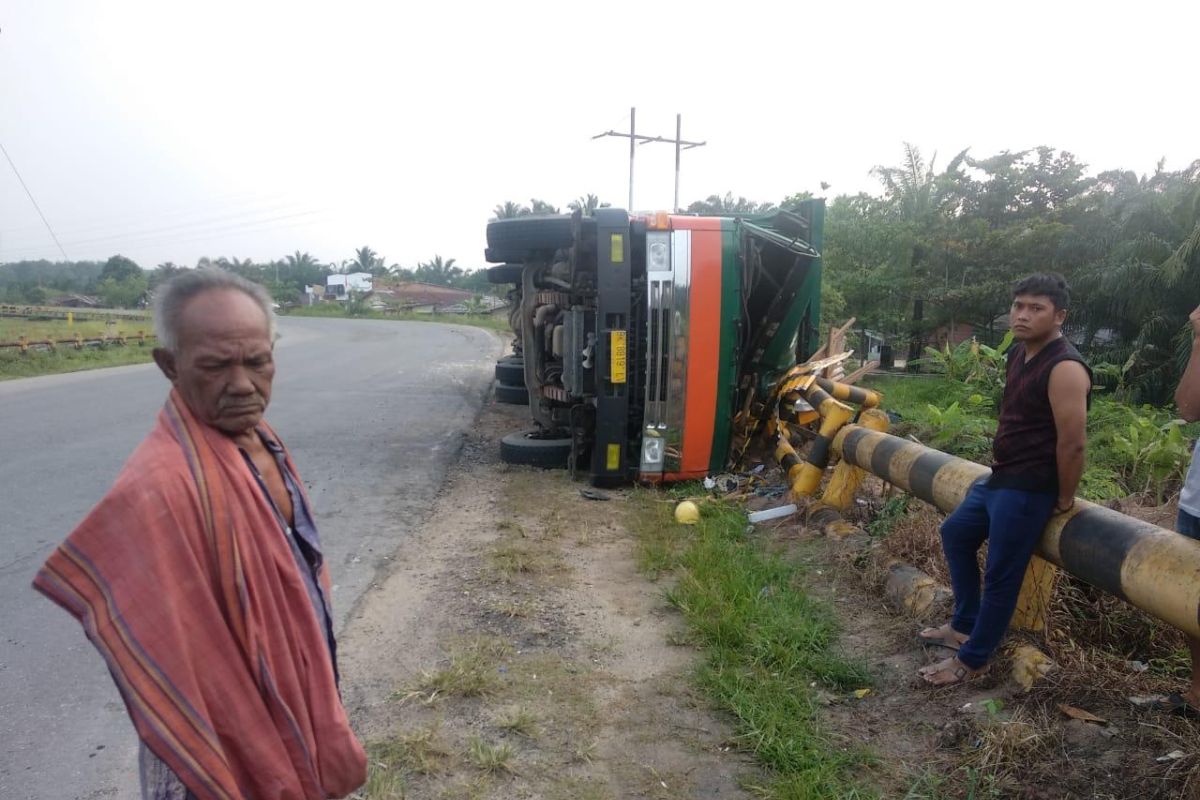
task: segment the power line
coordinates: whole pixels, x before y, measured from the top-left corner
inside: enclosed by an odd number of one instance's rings
[[[0,142],[0,150],[4,155],[22,187],[25,191],[35,209],[41,218],[47,230],[57,246],[65,261],[70,261],[70,260],[41,209],[34,198],[33,194],[25,183],[16,166],[4,147]]]

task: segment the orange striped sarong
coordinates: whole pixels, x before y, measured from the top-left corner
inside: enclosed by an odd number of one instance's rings
[[[347,795],[365,781],[366,754],[354,736],[339,697],[329,649],[292,554],[273,511],[232,439],[198,421],[173,390],[152,431],[130,458],[107,495],[53,553],[35,578],[34,586],[76,617],[110,668],[140,738],[202,800],[316,800]],[[327,598],[330,586],[326,567],[319,577]]]

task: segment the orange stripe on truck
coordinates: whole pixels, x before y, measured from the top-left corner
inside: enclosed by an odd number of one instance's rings
[[[680,467],[681,476],[691,478],[703,477],[708,473],[714,436],[720,353],[721,274],[722,262],[720,220],[676,217],[671,219],[675,229],[691,229],[691,277],[685,421]]]

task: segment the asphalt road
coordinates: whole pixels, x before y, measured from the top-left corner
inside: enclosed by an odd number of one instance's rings
[[[123,705],[103,662],[73,619],[29,587],[44,558],[104,493],[128,456],[150,428],[169,386],[152,364],[0,383],[0,798],[7,800],[53,800],[138,797],[135,738]],[[339,630],[402,539],[426,514],[466,429],[486,394],[501,343],[489,332],[471,327],[421,323],[290,318],[281,320],[275,387],[267,417],[289,447],[311,495],[335,587],[333,601]]]

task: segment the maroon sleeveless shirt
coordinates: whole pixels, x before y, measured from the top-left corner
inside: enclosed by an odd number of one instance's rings
[[[988,482],[990,487],[1053,493],[1058,492],[1057,453],[1057,431],[1048,394],[1050,373],[1054,366],[1063,361],[1076,361],[1083,365],[1091,378],[1091,370],[1075,347],[1063,336],[1049,343],[1026,363],[1024,342],[1014,345],[1008,352],[1007,376],[1000,409],[998,430],[994,439],[992,475]]]

